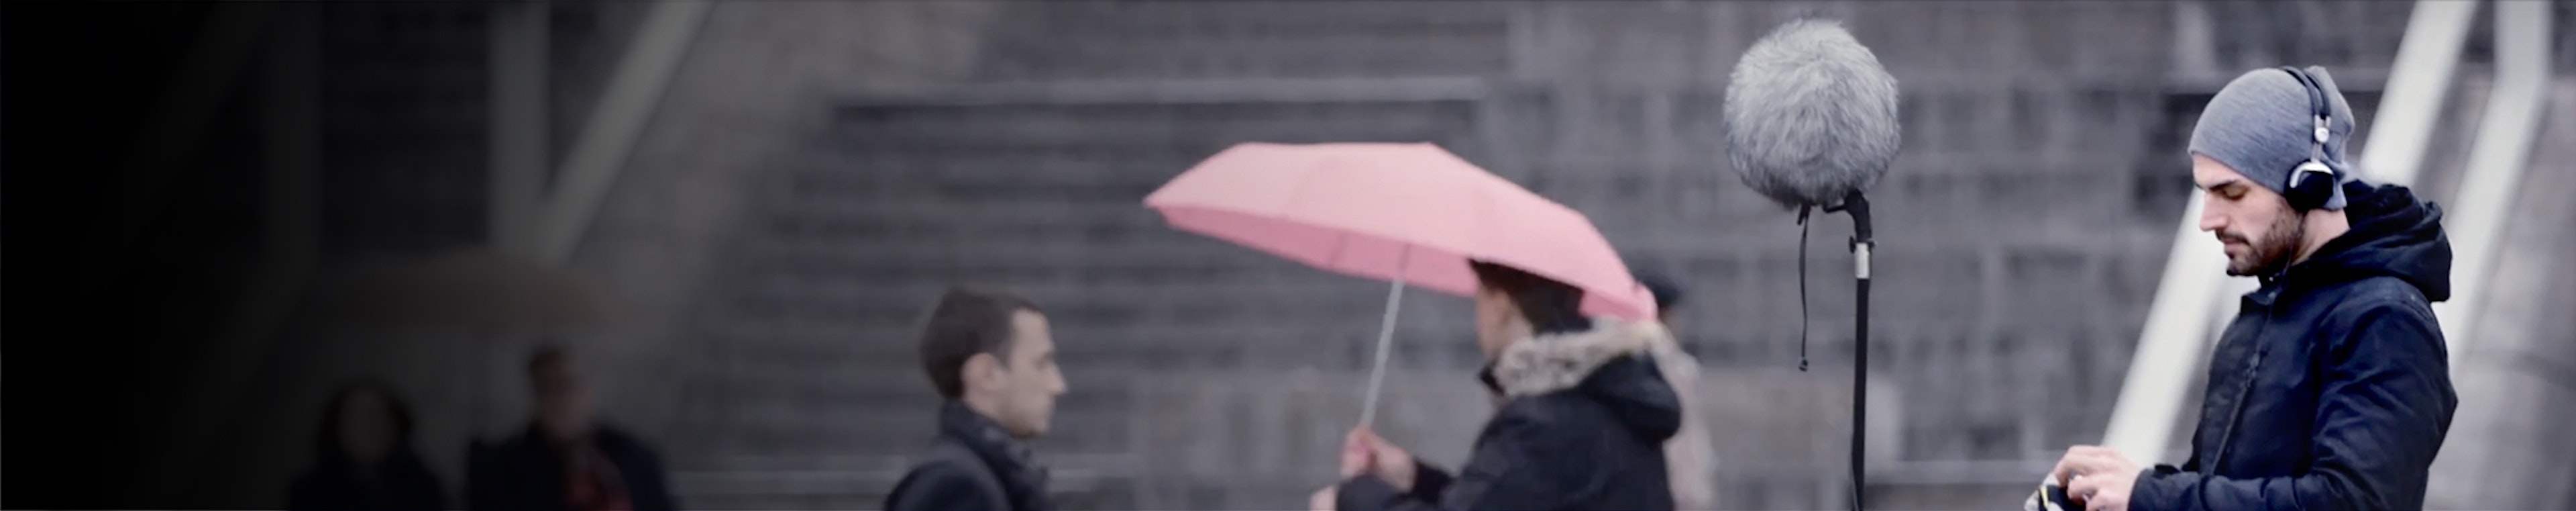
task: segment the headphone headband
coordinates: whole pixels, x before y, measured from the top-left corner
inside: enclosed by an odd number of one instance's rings
[[[2329,204],[2341,178],[2332,168],[2324,164],[2326,143],[2331,139],[2330,125],[2331,107],[2322,83],[2305,71],[2293,66],[2282,66],[2278,68],[2288,73],[2301,85],[2308,95],[2312,124],[2311,151],[2309,159],[2290,171],[2284,194],[2294,209],[2304,211],[2324,207]],[[2312,173],[2322,176],[2307,176]]]
[[[2327,141],[2330,135],[2328,128],[2328,121],[2331,115],[2331,108],[2323,87],[2314,77],[2303,70],[2293,66],[2282,66],[2278,68],[2288,73],[2301,84],[2309,99],[2311,117],[2315,125],[2315,132],[2312,136],[2315,143],[2321,144]]]

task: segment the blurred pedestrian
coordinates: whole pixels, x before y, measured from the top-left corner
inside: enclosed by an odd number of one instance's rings
[[[1675,321],[1677,317],[1676,311],[1682,302],[1685,291],[1677,282],[1658,274],[1640,273],[1635,276],[1640,284],[1647,288],[1657,305],[1658,311],[1657,316],[1658,322],[1663,323],[1668,330],[1678,331]]]
[[[1662,375],[1659,344],[1671,343],[1660,324],[1585,317],[1578,310],[1584,294],[1580,289],[1508,266],[1480,261],[1470,263],[1480,285],[1474,296],[1479,344],[1491,362],[1488,379],[1505,397],[1501,407],[1485,427],[1463,469],[1453,474],[1421,462],[1364,427],[1351,431],[1343,451],[1342,483],[1317,491],[1309,506],[1330,502],[1340,511],[1370,511],[1400,509],[1594,509],[1663,510],[1675,507],[1665,446],[1684,425],[1684,402]]]
[[[2228,83],[2208,102],[2189,142],[2193,179],[2206,196],[2198,226],[2222,241],[2230,275],[2258,277],[2261,287],[2246,295],[2215,350],[2187,462],[2144,469],[2117,451],[2088,445],[2071,448],[2051,473],[2087,510],[2198,511],[2205,510],[2420,509],[2432,463],[2442,444],[2458,401],[2449,376],[2445,341],[2429,304],[2448,299],[2451,256],[2437,206],[2419,199],[2403,186],[2370,184],[2357,179],[2343,157],[2355,124],[2348,106],[2323,67],[2253,70]]]
[[[1666,380],[1671,383],[1683,406],[1683,427],[1665,446],[1676,509],[1684,510],[1708,510],[1714,507],[1714,488],[1715,452],[1702,411],[1706,405],[1698,399],[1700,362],[1683,348],[1674,320],[1685,291],[1678,283],[1660,275],[1641,274],[1636,277],[1651,293],[1656,303],[1658,320],[1668,334],[1655,339],[1653,357]]]
[[[556,347],[539,348],[526,365],[535,395],[535,420],[521,432],[495,445],[479,445],[469,452],[467,499],[468,509],[503,511],[669,511],[677,507],[666,486],[663,466],[651,448],[630,434],[596,419],[590,389],[567,351]]]
[[[922,461],[911,467],[890,493],[883,508],[890,511],[1030,511],[1052,509],[1047,494],[1047,473],[1024,442],[1048,433],[1055,402],[1068,388],[1055,361],[1055,348],[1044,313],[1028,300],[1002,292],[958,288],[947,291],[933,308],[918,341],[924,370],[944,401],[939,416],[939,438]]]
[[[315,464],[295,480],[289,493],[287,509],[300,510],[382,511],[446,510],[441,484],[415,452],[412,445],[414,423],[409,406],[387,385],[375,380],[357,380],[342,385],[332,394],[322,413],[314,444]]]

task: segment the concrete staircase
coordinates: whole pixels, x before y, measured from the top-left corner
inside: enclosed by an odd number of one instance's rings
[[[683,426],[719,456],[689,470],[732,473],[740,480],[777,470],[861,471],[900,464],[874,457],[916,454],[933,433],[935,405],[913,353],[910,329],[930,298],[951,283],[986,283],[1010,287],[1039,301],[1051,314],[1072,391],[1061,404],[1048,456],[1099,461],[1113,467],[1058,466],[1123,471],[1120,455],[1138,450],[1128,377],[1141,371],[1214,365],[1277,369],[1354,365],[1358,351],[1325,349],[1299,340],[1324,326],[1374,316],[1373,287],[1353,279],[1328,277],[1248,250],[1172,231],[1139,202],[1153,187],[1207,155],[1238,141],[1456,140],[1470,128],[1466,102],[1312,104],[846,106],[800,162],[764,189],[754,238],[732,250],[725,306],[705,323],[720,326],[726,342],[702,362],[725,368],[690,390],[709,405],[689,413],[706,421]],[[850,481],[854,491],[834,506],[867,506],[893,480]],[[1211,282],[1279,282],[1256,293]],[[783,501],[720,501],[755,506]]]
[[[1148,491],[1151,422],[1212,410],[1147,410],[1175,390],[1208,388],[1220,375],[1187,378],[1169,372],[1218,367],[1270,371],[1361,368],[1363,337],[1372,332],[1383,288],[1357,279],[1330,276],[1253,251],[1171,230],[1140,202],[1152,189],[1209,154],[1243,141],[1432,141],[1468,154],[1479,150],[1472,100],[1410,94],[1409,78],[1471,77],[1501,71],[1504,11],[1471,4],[1392,3],[1323,10],[1278,3],[1240,3],[1218,8],[1152,2],[1013,4],[993,14],[966,83],[901,96],[858,92],[826,106],[827,121],[757,177],[739,235],[703,278],[715,284],[685,328],[701,338],[672,436],[675,475],[692,506],[872,508],[933,434],[936,401],[914,357],[911,328],[932,298],[948,284],[977,283],[1010,288],[1037,300],[1051,315],[1071,388],[1040,451],[1055,469],[1059,499],[1069,508],[1270,506],[1209,487]],[[1473,359],[1470,346],[1428,343],[1401,356],[1427,361]],[[1150,90],[1208,91],[1186,102]],[[1425,318],[1408,331],[1444,324]]]
[[[952,84],[898,95],[854,94],[813,109],[829,114],[753,175],[744,212],[677,320],[685,369],[667,374],[682,402],[668,433],[675,476],[692,507],[872,508],[932,432],[930,393],[913,358],[909,329],[941,287],[957,282],[1016,288],[1049,308],[1073,389],[1040,453],[1056,467],[1066,508],[1281,508],[1326,478],[1333,438],[1357,412],[1350,381],[1361,375],[1384,288],[1169,229],[1137,202],[1156,185],[1212,152],[1239,141],[1431,140],[1587,213],[1640,265],[1677,272],[1700,291],[1684,334],[1718,378],[1727,414],[1723,497],[1735,508],[1837,508],[1841,471],[1839,382],[1847,381],[1849,292],[1831,269],[1848,267],[1839,221],[1813,232],[1815,373],[1796,373],[1795,226],[1712,165],[1715,106],[1731,56],[1789,5],[1724,3],[1506,4],[1413,1],[1354,4],[1109,2],[1013,4],[994,13],[970,73]],[[1880,269],[1878,367],[1906,410],[1873,412],[1893,436],[1872,499],[1881,506],[1981,506],[2015,502],[2041,467],[2021,467],[2098,435],[2187,185],[2177,155],[2193,99],[2234,73],[2175,76],[2158,47],[2105,41],[2164,36],[2165,5],[1935,4],[1857,8],[1855,25],[1908,84],[1909,151],[1887,183]],[[1401,319],[1396,364],[1410,375],[1389,398],[1387,431],[1434,459],[1455,463],[1482,406],[1464,376],[1474,365],[1462,301],[1416,296]],[[2310,32],[2277,44],[2355,77],[2387,62],[2406,11],[2403,4],[2307,2],[2288,9],[2357,29]],[[2258,51],[2226,49],[2212,69],[2270,66]],[[1980,478],[1921,477],[1983,462]],[[2098,402],[2072,409],[2027,403]]]
[[[1152,1],[1074,2],[1016,7],[995,25],[977,74],[980,79],[1000,81],[1037,81],[1087,79],[1283,78],[1483,75],[1507,69],[1510,4],[1502,2],[1373,2],[1340,4],[1325,8],[1293,1],[1265,0],[1230,3],[1222,8]]]
[[[419,415],[414,447],[440,476],[453,496],[463,479],[461,458],[476,418],[505,422],[514,418],[476,416],[475,407],[492,405],[464,375],[482,374],[507,383],[519,381],[512,373],[473,373],[474,343],[451,338],[422,338],[381,331],[352,333],[325,321],[343,277],[377,257],[470,245],[484,241],[487,186],[488,4],[364,3],[309,4],[319,11],[321,167],[316,182],[319,263],[293,312],[253,362],[259,364],[238,394],[218,397],[239,405],[203,427],[218,432],[200,460],[252,460],[202,464],[190,478],[205,507],[282,507],[285,487],[309,462],[313,419],[330,387],[354,376],[392,381]],[[635,8],[615,4],[553,3],[551,98],[559,123],[588,109],[606,71],[593,63],[620,47]],[[568,135],[556,134],[555,155],[562,154]],[[253,190],[267,184],[244,178],[239,185]],[[260,110],[242,111],[256,121]],[[256,141],[231,144],[258,148]]]

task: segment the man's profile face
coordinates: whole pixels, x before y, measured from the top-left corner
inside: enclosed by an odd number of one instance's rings
[[[2222,243],[2229,262],[2226,274],[2233,276],[2255,276],[2272,274],[2286,267],[2296,255],[2305,234],[2301,215],[2289,207],[2286,198],[2255,182],[2221,162],[2195,153],[2192,157],[2195,185],[2205,193],[2204,206],[2198,221],[2201,230],[2213,233]]]
[[[1012,315],[1012,340],[994,380],[997,384],[993,390],[1000,409],[993,419],[1014,436],[1028,438],[1043,436],[1049,429],[1053,408],[1057,398],[1066,392],[1067,387],[1055,361],[1055,349],[1045,316],[1028,310],[1019,310]]]

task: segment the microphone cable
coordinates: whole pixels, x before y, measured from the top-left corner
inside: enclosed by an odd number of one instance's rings
[[[1808,346],[1809,328],[1809,304],[1807,286],[1807,261],[1808,233],[1810,229],[1809,214],[1814,206],[1801,206],[1797,220],[1800,230],[1797,259],[1800,311],[1799,360],[1798,369],[1802,372],[1807,371],[1809,366]]]

